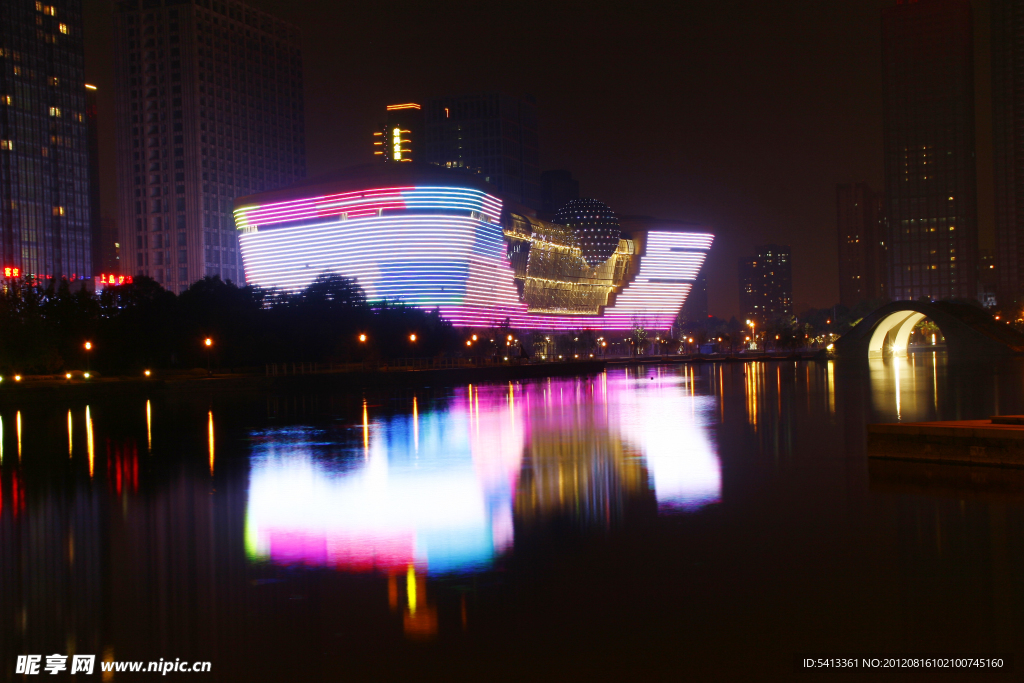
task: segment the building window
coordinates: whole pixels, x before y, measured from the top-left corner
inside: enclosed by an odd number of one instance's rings
[[[49,115],[52,117],[59,117],[61,116],[61,112],[60,108],[56,107],[50,107],[49,110]]]

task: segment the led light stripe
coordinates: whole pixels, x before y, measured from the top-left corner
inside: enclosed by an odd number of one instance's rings
[[[390,299],[429,309],[436,307],[456,326],[496,326],[508,319],[514,328],[527,329],[570,329],[625,330],[639,323],[653,330],[669,328],[687,297],[714,238],[711,234],[649,231],[645,241],[638,271],[601,315],[529,313],[515,286],[502,227],[489,219],[501,215],[501,201],[471,188],[385,188],[236,209],[237,226],[282,224],[272,229],[242,232],[239,238],[247,282],[288,291],[301,291],[323,272],[333,272],[356,279],[371,301]],[[400,204],[407,211],[401,214],[356,216],[352,214]],[[345,220],[322,221],[325,215],[348,214]],[[416,210],[449,211],[460,214],[418,214]]]

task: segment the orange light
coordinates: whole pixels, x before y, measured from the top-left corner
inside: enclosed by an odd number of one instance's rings
[[[144,375],[147,377],[151,376],[151,371],[147,369],[147,370],[144,371]]]
[[[411,342],[415,342],[417,339],[417,335],[415,334],[411,334],[409,335],[409,339]]]
[[[65,379],[71,379],[72,375],[71,373],[66,373],[65,377],[67,378]]]
[[[367,338],[366,334],[360,334],[359,337],[359,341],[362,342],[366,342]]]
[[[508,341],[512,341],[513,340],[513,336],[512,335],[508,335],[507,338]]]
[[[471,346],[472,342],[471,340],[467,340],[466,342],[466,346],[469,347]]]
[[[15,375],[14,377],[15,381],[19,381],[20,382],[22,378],[21,375]]]
[[[476,341],[478,340],[478,336],[475,334],[471,336],[472,341]]]
[[[84,345],[85,350],[91,350],[92,346],[91,342],[87,341],[86,341]]]
[[[421,110],[421,105],[414,103],[406,103],[404,104],[387,105],[386,110],[388,111],[392,111],[410,109]]]
[[[212,342],[213,343],[211,338],[206,338],[204,341],[205,346],[209,347],[212,346]]]

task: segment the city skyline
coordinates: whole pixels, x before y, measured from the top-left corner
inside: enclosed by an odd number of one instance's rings
[[[386,47],[368,35],[337,44],[328,28],[333,21],[377,21],[367,7],[325,7],[307,13],[284,2],[267,0],[251,3],[299,25],[304,45],[318,54],[305,60],[309,176],[314,176],[365,161],[367,136],[376,128],[384,104],[490,89],[531,93],[539,104],[541,170],[568,169],[579,180],[584,195],[599,198],[621,214],[645,214],[709,224],[722,238],[708,261],[710,312],[725,318],[738,312],[736,259],[766,239],[793,244],[798,267],[794,275],[795,309],[832,306],[838,299],[834,188],[838,183],[863,182],[882,188],[881,11],[896,0],[834,3],[793,2],[771,13],[755,2],[726,7],[675,8],[658,21],[644,55],[597,54],[596,47],[559,33],[557,45],[534,56],[513,52],[450,64],[449,52],[432,50],[426,35],[436,35],[441,42],[488,24],[492,17],[480,11],[431,17],[404,6],[389,9],[396,30],[417,27],[402,44]],[[974,4],[976,53],[979,227],[982,248],[994,248],[988,1]],[[101,112],[108,115],[111,80],[109,42],[111,13],[104,2],[86,0],[87,75],[100,86]],[[567,20],[566,11],[527,4],[516,16],[494,15],[511,28],[528,26],[539,41]],[[648,16],[610,13],[588,19],[603,37],[635,35]],[[382,48],[381,58],[354,70],[339,68],[348,55]],[[687,41],[655,41],[677,19],[685,19]],[[618,98],[595,84],[597,79],[626,79],[629,84]],[[649,122],[663,119],[670,112],[675,133],[662,141]],[[669,75],[696,95],[682,104],[679,93],[661,88]],[[106,159],[104,207],[110,206],[110,162]],[[104,141],[111,142],[112,124],[107,121]],[[813,61],[803,57],[814,48],[821,54]],[[548,69],[560,60],[566,68]]]

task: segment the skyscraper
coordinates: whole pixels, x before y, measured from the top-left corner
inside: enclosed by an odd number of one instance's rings
[[[81,7],[80,0],[49,0],[45,3],[26,0],[4,0],[0,32],[0,262],[5,277],[17,272],[42,279],[66,277],[73,280],[92,277],[89,189],[89,171]]]
[[[182,292],[192,282],[209,274],[241,282],[244,278],[232,213],[233,198],[293,184],[305,176],[302,65],[298,32],[293,26],[238,1],[182,0],[120,0],[115,13],[115,57],[117,120],[117,156],[121,258],[125,273],[149,275],[172,291]]]
[[[897,0],[897,5],[883,10],[882,22],[884,121],[884,159],[886,214],[889,221],[890,296],[897,299],[977,297],[977,235],[972,13],[967,0]]]
[[[791,315],[793,311],[792,296],[792,275],[790,250],[788,246],[770,244],[757,247],[755,256],[740,259],[738,264],[740,297],[740,308],[743,318],[762,324],[787,315]]]
[[[994,271],[996,275],[996,298],[998,305],[1018,310],[1024,302],[1024,3],[1020,0],[991,0],[993,121],[996,239],[995,264]]]
[[[387,105],[385,120],[378,130],[373,133],[373,151],[375,156],[379,156],[385,163],[402,162],[422,162],[423,128],[423,120],[421,106],[415,103],[405,103],[403,104]]]
[[[429,100],[426,110],[426,162],[453,168],[463,168],[480,175],[509,198],[533,208],[540,208],[541,199],[536,104],[531,97],[520,98],[498,93],[485,93],[456,97],[446,97]]]
[[[864,300],[875,300],[887,296],[887,234],[884,214],[883,199],[865,183],[837,185],[837,211],[840,293],[840,304],[850,308]]]

